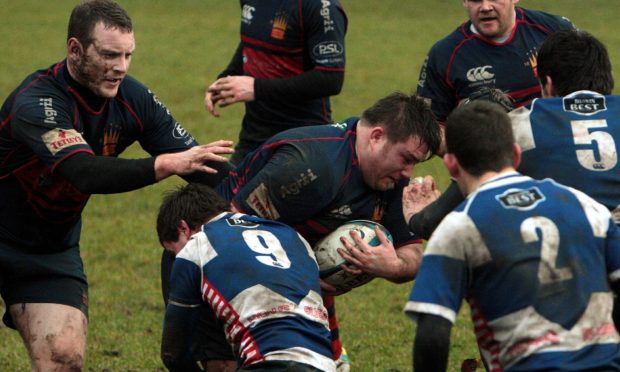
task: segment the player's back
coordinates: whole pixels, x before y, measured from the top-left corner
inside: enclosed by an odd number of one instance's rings
[[[313,365],[331,365],[331,350],[326,311],[321,301],[318,268],[311,249],[293,229],[282,223],[239,214],[223,214],[203,226],[202,232],[195,235],[178,256],[202,268],[201,290],[204,301],[212,307],[218,317],[224,324],[228,340],[243,364],[253,363],[264,358],[290,360]]]
[[[552,178],[560,183],[579,189],[604,205],[615,214],[620,214],[620,166],[618,162],[617,150],[620,145],[620,96],[604,96],[590,91],[579,91],[565,97],[534,100],[530,109],[522,108],[511,113],[516,140],[523,150],[522,159],[519,171],[536,179]],[[619,215],[614,217],[617,224],[620,220]]]
[[[508,370],[535,370],[568,366],[577,370],[587,370],[607,361],[617,362],[620,357],[619,339],[611,318],[613,298],[609,288],[607,270],[617,270],[618,262],[609,262],[606,242],[608,229],[617,230],[604,207],[580,192],[560,185],[550,180],[538,181],[511,173],[485,184],[473,194],[456,210],[456,215],[471,226],[470,235],[461,238],[473,240],[469,252],[465,252],[471,274],[468,295],[479,344],[487,360],[494,361]]]

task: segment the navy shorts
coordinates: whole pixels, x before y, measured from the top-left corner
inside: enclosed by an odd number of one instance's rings
[[[5,242],[0,241],[0,294],[5,303],[5,313],[2,320],[8,327],[15,328],[8,309],[11,305],[21,303],[53,303],[71,306],[81,310],[88,319],[88,287],[78,246],[64,251],[47,254],[26,253]]]

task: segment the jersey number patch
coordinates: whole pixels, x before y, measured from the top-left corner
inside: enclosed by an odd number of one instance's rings
[[[287,269],[291,267],[291,262],[277,237],[271,232],[263,230],[247,230],[242,233],[245,242],[250,249],[259,254],[255,257],[261,263],[266,265],[283,269]]]

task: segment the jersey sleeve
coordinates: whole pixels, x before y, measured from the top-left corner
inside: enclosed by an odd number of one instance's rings
[[[468,265],[465,259],[468,242],[477,241],[472,235],[477,233],[472,221],[467,215],[461,212],[451,212],[442,222],[434,233],[429,242],[423,257],[421,265],[408,301],[403,311],[413,320],[417,320],[417,314],[422,313],[440,316],[454,323],[467,289],[468,277]]]
[[[417,94],[431,100],[431,107],[438,121],[444,123],[449,113],[456,107],[457,103],[456,96],[453,88],[449,86],[446,81],[447,67],[446,62],[449,56],[441,54],[446,47],[439,43],[433,46],[429,52],[423,64],[419,77],[417,89]]]
[[[43,161],[48,168],[53,169],[61,160],[74,153],[81,151],[94,153],[79,131],[73,127],[73,119],[71,105],[66,98],[55,94],[28,94],[20,97],[16,100],[11,113],[11,125],[15,138],[28,147]]]
[[[280,220],[288,224],[299,223],[311,218],[320,212],[333,198],[338,189],[338,185],[321,181],[334,179],[330,160],[322,158],[316,154],[309,154],[301,147],[290,144],[280,147],[263,167],[234,195],[232,203],[241,212],[275,220]]]
[[[312,63],[316,68],[321,70],[344,71],[345,65],[345,35],[347,27],[347,20],[346,15],[338,0],[329,0],[327,1],[304,1],[302,13],[306,42],[306,47]]]
[[[143,126],[143,132],[139,139],[141,147],[152,156],[167,153],[183,151],[197,144],[195,138],[174,118],[169,110],[157,96],[150,90],[136,81],[132,79],[132,86],[128,89],[131,96],[127,103],[137,114]]]
[[[177,257],[174,261],[170,279],[170,286],[169,303],[184,307],[198,307],[202,302],[200,289],[201,275],[201,270],[199,266],[190,260],[185,259],[181,257]],[[187,247],[183,249],[189,249]]]

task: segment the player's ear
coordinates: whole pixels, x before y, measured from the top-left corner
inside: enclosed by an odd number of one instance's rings
[[[75,37],[71,37],[67,42],[67,56],[72,57],[80,57],[82,54],[83,49],[81,43]]]
[[[377,140],[382,139],[385,134],[385,130],[382,126],[378,125],[371,128],[370,136],[371,140]]]
[[[556,91],[551,76],[547,75],[545,76],[544,77],[545,82],[544,86],[541,82],[541,93],[543,98],[556,97]]]
[[[188,238],[192,235],[191,229],[187,222],[185,220],[181,219],[177,225],[177,230],[179,234],[179,238],[183,236],[183,237]]]
[[[521,154],[522,152],[519,144],[518,143],[514,143],[513,146],[513,165],[516,170],[519,166],[521,161]]]
[[[449,173],[452,178],[457,179],[459,175],[460,174],[458,161],[456,157],[453,153],[446,153],[443,157],[443,161],[445,166]]]

